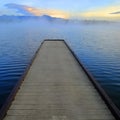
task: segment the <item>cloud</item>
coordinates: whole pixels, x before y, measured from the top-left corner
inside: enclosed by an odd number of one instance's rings
[[[27,15],[34,16],[32,15],[37,16],[39,16],[44,15],[46,15],[44,14],[49,15],[53,17],[68,18],[69,18],[69,14],[64,11],[51,9],[41,9],[29,6],[17,4],[11,3],[7,4],[4,5],[10,9],[16,9],[17,11],[17,13],[22,13],[23,15]]]
[[[120,11],[116,11],[118,12],[113,12],[109,14],[120,14]]]
[[[25,9],[27,7],[24,5],[20,5],[12,3],[8,3],[10,4],[5,4],[6,7],[10,9],[16,9],[17,11],[15,12],[20,13],[27,16],[35,15],[31,13]]]
[[[79,14],[79,16],[84,17],[82,18],[93,19],[108,19],[106,20],[110,19],[112,20],[115,19],[120,19],[120,11],[117,10],[120,8],[120,6],[107,6],[109,7],[105,7],[97,9],[96,9],[85,11]],[[114,11],[119,11],[117,12],[112,12]]]

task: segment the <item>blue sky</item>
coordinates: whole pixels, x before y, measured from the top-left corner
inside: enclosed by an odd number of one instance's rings
[[[23,16],[34,15],[39,16],[45,14],[55,17],[70,18],[74,18],[93,19],[119,19],[120,17],[120,0],[59,0],[61,1],[55,0],[0,0],[0,15],[25,15]]]

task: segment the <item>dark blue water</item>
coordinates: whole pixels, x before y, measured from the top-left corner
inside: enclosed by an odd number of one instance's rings
[[[104,89],[111,98],[116,105],[120,108],[120,32],[119,34],[120,28],[120,24],[118,23],[102,23],[88,24],[56,23],[51,23],[43,21],[24,21],[20,22],[11,22],[7,23],[1,22],[0,25],[0,107],[4,103],[6,99],[15,85],[16,83],[23,73],[26,67],[29,63],[32,57],[39,46],[42,40],[49,38],[50,39],[54,38],[65,39],[66,41],[70,46],[79,58],[89,71],[93,74],[96,79]]]

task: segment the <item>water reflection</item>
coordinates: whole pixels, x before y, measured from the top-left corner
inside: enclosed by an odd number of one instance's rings
[[[43,21],[25,21],[21,22],[0,23],[0,36],[1,34],[0,41],[0,106],[1,106],[17,81],[22,74],[30,60],[34,54],[43,39],[48,39],[46,38],[53,39],[51,38],[65,39],[66,41],[71,47],[82,62],[91,72],[106,91],[119,108],[120,108],[120,51],[120,37],[119,33],[120,29],[120,24],[111,23],[107,24],[96,24],[86,24],[58,23],[51,23]]]

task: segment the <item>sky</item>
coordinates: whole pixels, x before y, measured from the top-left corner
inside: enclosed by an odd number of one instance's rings
[[[49,15],[53,17],[57,17],[69,19],[69,18],[78,19],[104,19],[104,20],[108,19],[112,20],[115,19],[119,20],[120,18],[120,0],[0,0],[0,15],[7,15],[26,16],[34,16]]]

